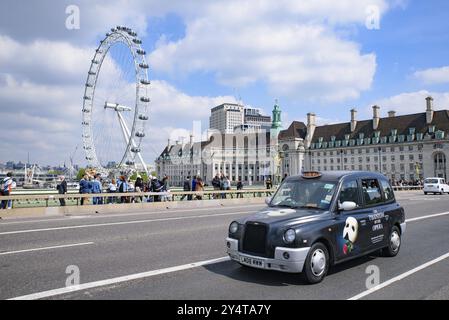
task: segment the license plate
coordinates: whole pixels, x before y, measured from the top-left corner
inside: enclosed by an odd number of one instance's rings
[[[240,257],[240,262],[246,265],[262,268],[264,268],[264,261],[260,259],[258,259],[247,257],[242,257],[244,256]]]

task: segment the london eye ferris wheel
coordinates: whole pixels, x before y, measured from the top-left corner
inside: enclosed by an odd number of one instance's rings
[[[89,69],[84,91],[82,115],[82,130],[83,146],[88,164],[98,172],[108,176],[111,172],[140,170],[147,172],[147,167],[142,157],[142,140],[145,136],[145,125],[148,120],[149,91],[148,66],[145,57],[146,53],[142,48],[142,41],[137,37],[137,33],[128,27],[118,26],[107,33],[96,50]]]

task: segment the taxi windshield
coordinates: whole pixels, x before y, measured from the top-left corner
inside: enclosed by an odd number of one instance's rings
[[[279,187],[270,204],[271,206],[275,206],[295,208],[302,208],[313,209],[328,210],[334,193],[336,188],[336,183],[310,179],[308,180],[302,180],[286,181]]]

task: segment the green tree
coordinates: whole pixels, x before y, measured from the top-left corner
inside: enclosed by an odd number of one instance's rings
[[[85,174],[85,168],[80,168],[77,174],[77,177],[76,178],[78,181],[82,179],[82,178]]]
[[[129,178],[134,181],[136,180],[138,175],[140,175],[144,182],[148,182],[148,174],[147,176],[146,172],[134,172],[132,176]]]

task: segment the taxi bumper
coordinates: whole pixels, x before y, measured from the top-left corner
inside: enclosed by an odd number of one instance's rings
[[[275,252],[274,259],[246,254],[238,251],[238,240],[230,238],[226,238],[226,244],[227,252],[231,259],[245,265],[259,269],[272,270],[290,273],[301,273],[308,253],[311,247],[299,248],[292,248],[276,247]]]

